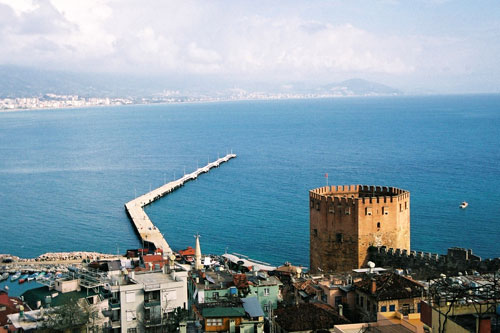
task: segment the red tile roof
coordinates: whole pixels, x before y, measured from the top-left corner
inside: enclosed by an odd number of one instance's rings
[[[9,297],[7,293],[3,291],[0,291],[0,307],[5,306],[6,310],[0,311],[0,326],[3,326],[7,324],[7,319],[8,321],[7,315],[20,312],[19,311],[19,306],[23,304],[23,303],[19,298],[13,297]]]
[[[180,255],[185,256],[194,256],[195,254],[195,249],[194,249],[190,246],[188,246],[187,249],[184,250],[180,250],[178,251]]]

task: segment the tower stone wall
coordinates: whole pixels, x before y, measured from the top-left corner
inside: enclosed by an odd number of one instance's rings
[[[410,249],[410,192],[392,187],[357,185],[350,185],[346,186],[328,186],[310,190],[310,268],[312,272],[324,271],[339,272],[361,267],[366,264],[368,256],[368,247],[373,246],[385,246],[393,248]]]

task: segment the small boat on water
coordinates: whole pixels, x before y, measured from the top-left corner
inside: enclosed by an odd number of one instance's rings
[[[60,272],[56,272],[55,278],[57,278],[57,279],[62,277],[64,275]]]
[[[9,276],[9,274],[10,273],[7,272],[3,273],[0,277],[0,281],[7,280]]]
[[[468,203],[465,201],[464,201],[460,204],[459,208],[464,209],[468,206]]]
[[[39,280],[45,277],[46,273],[47,272],[43,272],[39,273],[36,277],[35,280]]]
[[[24,274],[26,275],[23,275],[19,278],[18,283],[21,284],[27,281],[27,279],[29,275],[28,274]]]
[[[12,282],[20,278],[21,274],[21,272],[19,271],[15,273],[11,278],[11,282]]]
[[[49,271],[49,273],[45,275],[45,279],[51,279],[53,277],[53,273],[50,273]]]
[[[35,277],[37,277],[39,273],[37,272],[34,273],[28,276],[27,281],[31,281],[35,279],[37,278]]]

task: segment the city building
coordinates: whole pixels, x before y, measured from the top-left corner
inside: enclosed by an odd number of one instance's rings
[[[404,276],[394,273],[386,273],[382,274],[368,274],[360,281],[354,283],[356,296],[355,307],[359,320],[364,322],[377,321],[377,313],[398,312],[405,315],[413,313],[420,313],[420,303],[424,296],[424,286],[418,282]]]
[[[0,333],[12,331],[15,330],[13,326],[8,324],[8,317],[6,316],[13,314],[18,313],[22,310],[23,303],[20,298],[14,297],[10,297],[6,291],[0,290]]]
[[[187,310],[188,305],[187,292],[187,272],[182,270],[177,271],[164,266],[163,270],[130,272],[125,273],[121,276],[113,276],[110,284],[105,286],[109,299],[109,307],[107,313],[110,319],[110,331],[127,333],[132,332],[153,331],[157,328],[165,325],[168,321],[169,315],[178,308]]]
[[[231,300],[224,300],[217,302],[200,304],[193,307],[194,313],[199,321],[201,321],[205,332],[229,332],[252,333],[262,333],[264,330],[264,314],[257,297],[248,297],[244,298]]]
[[[331,330],[336,325],[349,323],[348,319],[340,315],[330,306],[326,304],[316,303],[303,303],[277,309],[274,313],[275,315],[272,325],[274,329],[274,332],[280,333],[301,332],[313,332],[321,330]]]
[[[410,195],[408,191],[392,187],[356,185],[348,186],[327,186],[311,190],[309,194],[310,202],[310,272],[346,272],[367,265],[368,247],[373,246],[386,246],[391,248],[410,249]]]
[[[258,272],[234,274],[228,271],[207,271],[203,272],[193,272],[189,281],[189,299],[194,301],[195,304],[201,304],[218,302],[222,300],[232,300],[238,298],[242,298],[255,296],[266,316],[268,316],[271,309],[276,309],[281,298],[281,294],[280,289],[282,284],[277,277],[268,275],[266,272]]]

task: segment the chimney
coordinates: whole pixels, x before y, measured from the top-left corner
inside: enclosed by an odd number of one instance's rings
[[[376,281],[373,279],[372,278],[370,288],[370,292],[371,294],[375,294],[377,289]]]

